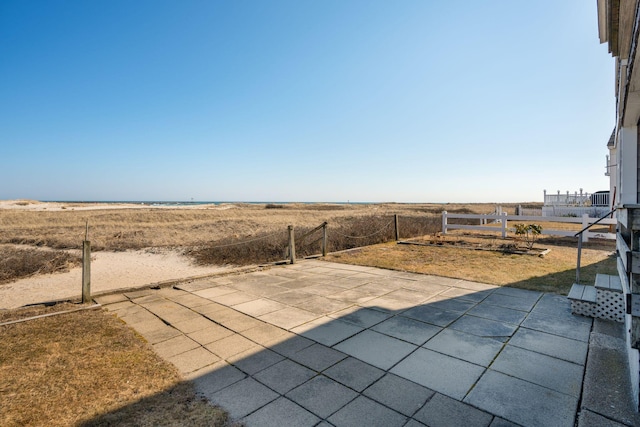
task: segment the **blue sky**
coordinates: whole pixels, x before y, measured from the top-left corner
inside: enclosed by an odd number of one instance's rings
[[[606,144],[614,124],[613,60],[598,40],[596,1],[573,0],[431,1],[322,0],[258,1],[38,1],[2,0],[0,10],[0,199],[80,200],[309,201],[480,202],[541,201],[543,192],[608,189],[605,167]]]

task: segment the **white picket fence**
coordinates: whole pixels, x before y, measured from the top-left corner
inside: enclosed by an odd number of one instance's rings
[[[507,238],[507,232],[514,232],[508,226],[508,221],[514,221],[518,223],[529,222],[542,223],[546,222],[565,223],[574,223],[581,224],[582,228],[597,221],[598,218],[591,217],[586,214],[579,218],[573,217],[551,217],[515,215],[509,215],[505,213],[499,214],[454,214],[444,211],[442,217],[442,233],[446,234],[448,230],[458,229],[471,230],[475,230],[487,232],[500,232],[503,238]],[[588,230],[583,233],[583,241],[586,242],[591,238],[609,239],[616,240],[616,233],[604,233]],[[567,230],[559,230],[547,229],[543,227],[542,234],[547,235],[574,237],[577,231]],[[478,219],[478,225],[471,225],[450,223],[449,219]],[[615,225],[618,221],[614,218],[608,218],[601,221],[599,224],[608,225]],[[499,226],[491,225],[492,224],[499,224]]]

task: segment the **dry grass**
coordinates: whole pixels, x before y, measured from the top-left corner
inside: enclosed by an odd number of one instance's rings
[[[0,284],[37,274],[43,274],[61,272],[65,272],[81,263],[81,257],[61,250],[46,250],[29,247],[17,247],[10,245],[0,245]]]
[[[382,204],[360,205],[306,204],[288,204],[276,209],[265,209],[266,205],[236,204],[194,209],[125,209],[81,210],[37,211],[0,209],[0,243],[26,244],[61,249],[80,249],[84,238],[85,224],[88,219],[93,250],[115,250],[138,249],[150,247],[196,247],[216,242],[251,238],[264,233],[285,232],[289,224],[298,229],[312,228],[326,221],[332,226],[342,220],[365,216],[389,216],[397,213],[401,217],[421,217],[430,216],[439,217],[442,211],[465,213],[490,213],[496,208],[494,204]],[[514,205],[502,205],[512,210]]]
[[[223,426],[227,424],[226,413],[197,398],[190,384],[181,382],[176,369],[162,360],[131,330],[114,317],[101,311],[89,310],[23,322],[0,327],[2,342],[0,350],[0,426],[136,425],[140,426],[199,425]],[[70,307],[61,306],[54,308],[37,308],[2,313],[2,321]]]
[[[543,239],[535,246],[552,249],[545,257],[510,254],[497,251],[475,250],[463,248],[458,245],[437,245],[429,246],[401,245],[390,243],[363,248],[357,250],[329,256],[327,260],[353,264],[371,266],[436,275],[504,286],[509,286],[546,292],[553,292],[566,295],[575,280],[576,257],[577,253],[574,240],[556,239]],[[581,283],[593,283],[596,273],[617,274],[615,254],[615,248],[612,242],[591,242],[585,245],[582,255]],[[492,245],[496,247],[503,243],[502,239],[464,235],[461,234],[447,239],[477,246],[478,239],[485,239],[485,246]]]

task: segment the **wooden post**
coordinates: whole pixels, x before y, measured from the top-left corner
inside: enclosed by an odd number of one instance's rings
[[[394,214],[395,233],[395,240],[398,241],[399,239],[399,232],[398,215],[396,214]]]
[[[295,246],[294,227],[290,225],[288,226],[289,234],[289,247],[290,263],[293,264],[295,263]]]
[[[327,222],[324,222],[323,224],[323,228],[322,247],[322,256],[325,257],[326,257],[327,251]]]
[[[442,233],[444,236],[447,232],[447,211],[443,211],[442,216]]]
[[[501,218],[502,224],[501,223],[502,228],[502,237],[503,239],[506,238],[507,228],[507,213],[505,212],[503,213],[501,213],[502,219]]]
[[[91,261],[91,248],[90,241],[84,239],[83,243],[82,272],[82,304],[91,303],[91,293],[90,289],[91,279],[90,267]]]
[[[582,217],[582,228],[584,228],[588,226],[589,224],[589,214],[583,214]],[[584,236],[583,240],[584,242],[588,242],[589,240],[589,236],[590,232],[591,231],[587,230],[582,233]]]

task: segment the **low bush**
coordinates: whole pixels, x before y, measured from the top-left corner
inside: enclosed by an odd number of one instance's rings
[[[35,248],[17,248],[9,246],[0,246],[0,283],[4,283],[33,275],[68,271],[71,268],[81,264],[81,257],[59,250],[43,250]]]

